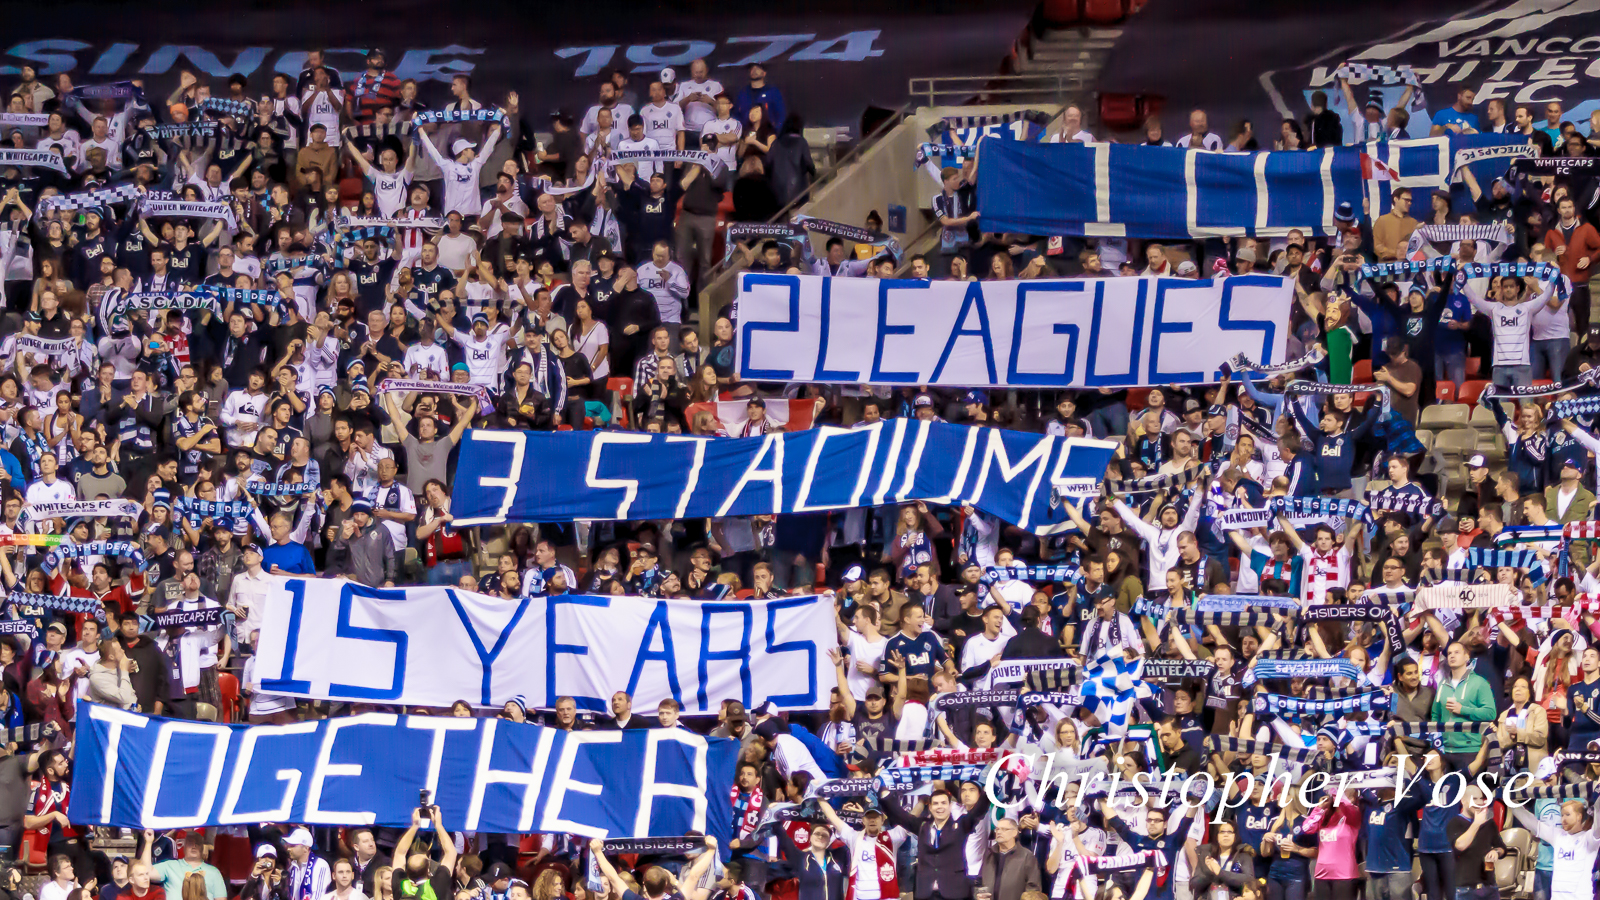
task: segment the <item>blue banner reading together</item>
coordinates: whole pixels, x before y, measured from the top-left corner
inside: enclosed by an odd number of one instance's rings
[[[1278,236],[1298,227],[1309,234],[1334,235],[1334,215],[1341,202],[1360,214],[1363,194],[1359,147],[1342,147],[1309,151],[1267,151],[1252,153],[1220,153],[1138,145],[1046,143],[989,140],[982,145],[977,170],[981,220],[985,231],[1033,234],[1178,239],[1248,235]]]
[[[859,429],[822,428],[745,438],[596,431],[554,432],[471,430],[464,436],[451,503],[456,526],[517,522],[698,518],[824,511],[918,500],[942,504],[967,504],[1039,535],[1074,529],[1060,505],[1062,496],[1079,496],[1102,480],[1116,447],[1114,443],[897,418]]]
[[[697,830],[727,840],[731,821],[729,794],[740,742],[703,737],[681,728],[620,731],[568,731],[500,720],[373,713],[279,726],[228,725],[154,717],[80,701],[77,706],[76,752],[69,815],[73,823],[155,829],[242,825],[264,821],[327,825],[409,826],[421,789],[430,790],[449,830],[508,833],[568,833],[591,837],[680,836]]]

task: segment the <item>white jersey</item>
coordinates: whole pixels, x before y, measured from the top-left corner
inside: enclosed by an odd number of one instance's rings
[[[714,118],[703,125],[700,131],[702,138],[707,135],[732,133],[737,136],[742,134],[742,126],[738,121],[730,116],[726,119]],[[738,144],[737,142],[718,147],[713,151],[730,171],[737,171],[737,165],[736,152]]]
[[[75,488],[70,482],[58,477],[51,483],[47,483],[42,480],[36,480],[29,484],[25,495],[27,505],[32,506],[46,503],[69,502],[77,499]]]
[[[1512,305],[1487,300],[1470,282],[1463,290],[1475,311],[1488,317],[1493,335],[1493,364],[1497,366],[1522,366],[1531,364],[1530,349],[1530,335],[1536,310],[1548,302],[1551,285],[1537,296]]]
[[[657,302],[661,321],[665,323],[677,323],[681,321],[683,303],[687,297],[689,286],[686,273],[677,263],[669,261],[665,266],[658,267],[654,262],[645,262],[637,267],[636,272],[639,286],[651,293]]]
[[[326,93],[317,93],[314,88],[308,88],[301,98],[301,104],[308,134],[311,127],[320,124],[326,128],[326,141],[329,145],[337,147],[341,142],[339,127],[344,91],[330,88]]]
[[[509,329],[501,328],[490,332],[480,340],[475,334],[458,330],[454,331],[451,336],[455,343],[461,346],[470,375],[470,382],[490,388],[497,388],[498,378],[505,359],[505,346],[510,337]]]
[[[470,163],[462,164],[453,159],[446,159],[430,140],[421,141],[422,147],[441,171],[444,184],[443,210],[446,215],[452,212],[475,217],[481,213],[482,201],[478,182],[481,169],[489,160],[500,134],[499,129],[494,129]]]
[[[249,426],[259,426],[265,414],[268,395],[264,393],[251,394],[242,388],[231,392],[225,400],[220,415],[221,423],[224,427],[224,437],[229,448],[249,448],[254,444],[256,429]]]
[[[372,172],[374,195],[379,212],[384,217],[393,217],[405,207],[408,201],[408,189],[412,179],[412,173],[404,168],[394,173],[386,173],[374,168]]]
[[[403,364],[408,378],[430,380],[445,380],[449,373],[449,362],[445,349],[437,344],[424,344],[419,342],[408,347],[403,359]]]
[[[677,135],[685,130],[683,113],[679,107],[668,102],[659,107],[651,103],[638,110],[644,121],[644,135],[646,139],[654,140],[662,149],[673,150],[677,149]]]
[[[626,130],[628,120],[633,114],[635,110],[629,104],[617,103],[611,108],[613,125],[620,130]],[[587,136],[598,130],[598,114],[603,107],[597,104],[588,109],[580,126],[580,134]]]
[[[713,78],[702,82],[684,81],[678,83],[672,101],[681,108],[684,129],[698,135],[705,124],[716,117],[714,104],[703,100],[688,101],[687,98],[697,94],[703,94],[713,99],[724,90],[722,85]]]
[[[620,139],[617,143],[615,148],[618,152],[639,151],[658,152],[662,146],[654,139],[646,137],[636,141],[629,138]],[[662,162],[636,162],[636,177],[647,184],[652,176],[663,168]]]
[[[1525,808],[1515,807],[1513,813],[1518,822],[1534,831],[1538,838],[1552,847],[1552,871],[1551,900],[1590,900],[1593,896],[1592,879],[1600,849],[1600,820],[1589,830],[1573,834],[1567,833],[1562,827],[1538,821]]]

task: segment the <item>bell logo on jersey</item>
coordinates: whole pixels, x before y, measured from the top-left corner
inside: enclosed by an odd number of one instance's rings
[[[1368,816],[1368,824],[1375,827],[1384,825],[1386,815],[1386,811],[1375,811]]]
[[[1503,315],[1499,317],[1499,322],[1502,327],[1513,327],[1518,324],[1519,316],[1515,316],[1507,317]]]
[[[1342,456],[1342,448],[1343,440],[1341,439],[1325,444],[1321,449],[1321,455],[1325,457],[1338,457]]]

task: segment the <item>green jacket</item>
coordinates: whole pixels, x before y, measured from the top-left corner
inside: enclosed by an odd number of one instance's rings
[[[1436,690],[1431,719],[1441,723],[1466,722],[1493,722],[1497,715],[1496,703],[1489,682],[1474,671],[1470,671],[1459,683],[1452,683],[1447,679],[1441,680]],[[1443,750],[1450,753],[1475,753],[1481,748],[1482,736],[1477,734],[1448,732],[1442,735]],[[1444,704],[1451,699],[1459,700],[1461,707],[1460,714],[1450,713]]]

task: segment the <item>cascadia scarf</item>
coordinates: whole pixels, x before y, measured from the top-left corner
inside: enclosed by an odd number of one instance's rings
[[[1558,765],[1569,766],[1586,766],[1591,764],[1600,763],[1600,751],[1564,751],[1555,755]]]
[[[1075,582],[1080,578],[1080,572],[1077,566],[1060,564],[1056,565],[1028,565],[1003,567],[991,566],[985,568],[979,583],[986,586],[994,583],[1012,581],[1039,582]]]
[[[1244,671],[1241,683],[1247,685],[1255,683],[1259,679],[1269,679],[1341,677],[1357,680],[1363,677],[1363,673],[1347,659],[1319,659],[1309,658],[1287,659],[1257,659],[1254,665]]]
[[[225,223],[231,234],[238,234],[239,227],[232,208],[227,202],[221,201],[202,202],[198,201],[154,200],[146,199],[140,206],[140,214],[147,218],[170,217],[201,218],[219,220]]]
[[[701,165],[714,177],[720,176],[725,169],[722,159],[715,154],[701,150],[634,150],[614,152],[610,158],[602,161],[605,165],[612,167],[625,164],[634,164],[642,162],[680,162]]]
[[[104,208],[116,203],[127,202],[138,199],[142,192],[137,184],[125,184],[114,187],[100,188],[66,194],[54,195],[39,199],[36,216],[55,209],[79,210]]]
[[[231,117],[238,119],[254,119],[254,102],[234,100],[224,98],[208,97],[200,103],[199,109],[218,118]]]
[[[9,166],[49,168],[65,176],[68,172],[61,156],[50,150],[35,150],[8,148],[0,148],[0,168]]]
[[[138,545],[130,541],[93,541],[81,544],[62,544],[52,549],[45,559],[43,567],[47,573],[53,573],[63,559],[79,559],[90,556],[104,556],[130,559],[137,570],[142,571],[148,566],[146,558]]]
[[[64,596],[44,593],[34,593],[23,591],[12,591],[6,598],[6,602],[15,609],[50,610],[70,613],[91,615],[99,621],[105,622],[105,610],[101,601],[93,597]]]
[[[1270,758],[1275,755],[1289,762],[1301,764],[1309,764],[1322,758],[1323,754],[1314,747],[1296,747],[1276,742],[1262,741],[1217,735],[1208,735],[1205,739],[1206,746],[1212,753],[1231,753],[1245,755],[1254,755],[1259,754]]]
[[[142,129],[142,133],[152,141],[156,141],[179,138],[193,138],[208,139],[217,137],[220,131],[220,125],[213,120],[151,126]]]
[[[480,415],[487,415],[493,411],[494,405],[487,388],[478,384],[387,378],[378,384],[377,393],[382,394],[394,391],[405,392],[440,393],[474,397],[478,402]]]
[[[1261,365],[1253,362],[1243,354],[1237,354],[1230,362],[1231,369],[1238,372],[1252,372],[1270,376],[1293,373],[1316,365],[1326,358],[1326,351],[1321,344],[1314,344],[1311,350],[1298,359],[1274,365]]]
[[[935,698],[933,707],[939,710],[959,708],[970,708],[1013,705],[1017,698],[1017,691],[1011,690],[958,691],[944,693]]]
[[[1389,711],[1391,704],[1391,695],[1381,691],[1367,691],[1345,698],[1321,700],[1267,693],[1257,693],[1251,703],[1256,714],[1268,714],[1291,721],[1299,721],[1307,717],[1333,716],[1338,717],[1354,712]]]
[[[1170,495],[1181,491],[1211,476],[1212,464],[1209,463],[1190,468],[1178,473],[1152,475],[1137,479],[1109,479],[1105,482],[1107,490],[1113,494],[1166,492]]]
[[[684,837],[658,837],[605,839],[603,844],[606,854],[683,855],[705,847],[705,838],[698,836],[686,836]]]
[[[1171,682],[1193,679],[1209,679],[1216,671],[1216,665],[1208,660],[1170,659],[1145,659],[1141,676],[1147,680]]]
[[[29,509],[35,518],[117,517],[127,517],[138,518],[143,512],[143,507],[135,501],[123,499],[110,500],[63,501],[33,504]]]
[[[416,114],[413,119],[414,124],[419,125],[430,123],[490,122],[500,124],[504,130],[510,128],[510,119],[505,111],[490,106],[477,109],[436,110],[423,111]]]
[[[112,317],[131,310],[170,309],[187,310],[218,310],[217,298],[210,293],[184,290],[135,292],[129,294],[114,288],[103,298],[103,307]]]

